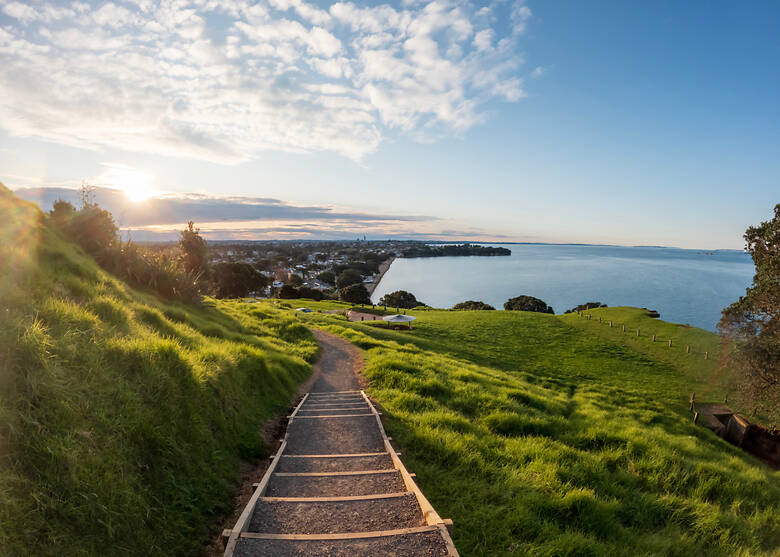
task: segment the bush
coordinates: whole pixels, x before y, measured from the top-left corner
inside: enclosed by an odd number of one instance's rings
[[[370,294],[362,283],[360,284],[353,284],[339,290],[339,300],[355,304],[371,304]]]
[[[317,301],[321,301],[324,297],[322,291],[304,286],[301,286],[298,290],[299,297],[304,298],[311,299]]]
[[[281,299],[296,299],[300,297],[298,290],[290,284],[284,284],[278,292],[277,297]]]
[[[481,301],[468,300],[457,304],[452,308],[455,310],[495,310],[494,307]]]
[[[215,264],[212,269],[211,278],[212,287],[215,297],[222,298],[235,298],[246,297],[251,292],[263,289],[268,285],[269,279],[260,273],[248,263],[240,262],[241,263],[224,262]]]
[[[335,285],[336,281],[336,277],[334,273],[330,271],[324,271],[317,276],[317,279],[326,284]]]
[[[426,305],[417,300],[415,296],[411,293],[403,290],[399,290],[394,292],[387,294],[380,299],[379,305],[407,309],[411,309],[416,307]]]
[[[549,306],[542,300],[531,296],[522,295],[517,297],[511,298],[504,304],[504,310],[521,311],[526,311],[544,313],[554,314],[553,308]]]
[[[564,314],[574,313],[582,311],[586,311],[591,309],[608,307],[607,305],[599,302],[586,302],[588,303],[578,305],[571,309],[565,311]]]
[[[362,284],[362,276],[360,272],[355,269],[346,269],[339,275],[336,281],[336,285],[338,289],[342,289],[355,284]]]

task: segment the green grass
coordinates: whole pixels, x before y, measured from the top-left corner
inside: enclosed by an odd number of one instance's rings
[[[222,518],[232,510],[240,459],[256,459],[268,453],[259,434],[259,426],[275,414],[285,410],[295,389],[309,374],[318,349],[310,332],[291,315],[274,308],[211,300],[198,307],[162,302],[152,295],[132,289],[99,269],[94,262],[47,225],[41,213],[0,186],[0,371],[0,555],[197,555]]]
[[[626,338],[574,322],[574,318],[515,312],[416,311],[416,327],[412,332],[390,331],[332,316],[310,314],[299,318],[349,339],[365,351],[370,393],[383,407],[386,425],[422,488],[442,516],[453,518],[455,543],[463,556],[546,555],[780,555],[780,475],[705,429],[692,424],[686,402],[690,388],[703,389],[717,370],[717,360],[689,360],[654,347],[636,348]],[[702,343],[717,349],[717,337],[705,331],[684,329],[674,341]],[[679,327],[653,320],[659,334],[680,331]],[[613,309],[626,319],[636,310]],[[724,394],[714,386],[713,396]]]

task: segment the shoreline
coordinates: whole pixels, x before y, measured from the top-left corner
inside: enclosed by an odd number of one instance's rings
[[[376,289],[377,288],[385,274],[388,270],[397,257],[394,256],[382,263],[379,267],[379,271],[376,276],[376,280],[372,283],[365,286],[371,297]]]

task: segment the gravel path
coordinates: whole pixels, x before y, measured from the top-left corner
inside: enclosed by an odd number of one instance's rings
[[[393,469],[393,464],[390,455],[386,453],[382,455],[370,456],[323,458],[306,458],[282,457],[277,467],[277,472],[307,473],[314,472],[331,472]]]
[[[326,541],[290,541],[243,539],[237,548],[235,557],[380,557],[445,557],[449,554],[441,535],[435,532],[427,532],[387,537],[350,540]]]
[[[363,381],[359,374],[363,361],[358,350],[346,341],[320,331],[313,331],[322,348],[320,360],[315,364],[315,378],[309,394],[288,426],[285,449],[271,475],[262,497],[258,499],[249,522],[247,535],[357,535],[347,539],[262,539],[243,537],[237,540],[233,557],[278,557],[305,556],[354,557],[367,556],[443,557],[449,555],[445,538],[439,530],[421,530],[426,524],[417,498],[405,483],[387,448],[376,416],[362,394]],[[362,497],[357,500],[316,500],[316,498]],[[375,533],[415,528],[390,535]]]
[[[396,497],[366,500],[327,502],[298,502],[260,501],[249,528],[250,532],[312,534],[323,533],[360,532],[423,526],[424,524],[420,508],[413,493]]]

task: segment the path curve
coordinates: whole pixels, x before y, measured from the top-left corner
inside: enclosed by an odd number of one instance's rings
[[[363,366],[362,356],[355,346],[343,339],[315,329],[314,334],[321,346],[321,354],[314,367],[311,390],[291,414],[286,435],[273,461],[234,528],[225,533],[227,541],[225,557],[295,556],[370,557],[381,555],[391,557],[458,557],[447,529],[447,521],[442,520],[421,492],[386,436],[379,414],[361,389],[365,381],[359,373]]]

